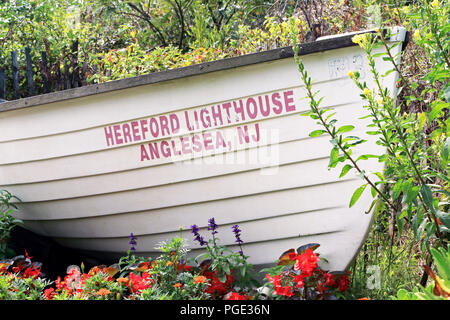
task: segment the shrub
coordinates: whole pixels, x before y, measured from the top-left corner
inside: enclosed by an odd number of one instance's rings
[[[7,191],[5,190],[0,190],[0,260],[10,257],[14,255],[14,251],[8,246],[8,242],[12,229],[17,225],[22,223],[21,220],[14,217],[13,214],[17,209],[17,207],[9,201],[14,198],[19,199]]]

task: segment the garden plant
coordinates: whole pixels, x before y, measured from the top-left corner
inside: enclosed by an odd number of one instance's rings
[[[322,270],[318,264],[320,255],[313,251],[318,248],[320,244],[312,244],[301,246],[296,250],[292,249],[282,254],[274,268],[261,270],[265,273],[265,284],[255,278],[256,272],[251,265],[247,263],[247,257],[242,250],[241,229],[235,224],[230,231],[234,233],[237,243],[241,248],[238,252],[234,252],[219,244],[218,229],[215,219],[211,218],[208,225],[211,236],[207,242],[200,234],[197,225],[191,226],[195,241],[206,248],[206,252],[194,258],[188,256],[188,250],[182,237],[175,237],[169,241],[160,243],[158,248],[162,255],[155,258],[136,256],[134,251],[138,238],[130,234],[130,249],[116,264],[95,266],[86,272],[84,265],[68,267],[67,273],[62,280],[60,276],[52,282],[41,274],[42,263],[34,262],[28,254],[0,261],[0,299],[9,300],[212,300],[301,299],[326,299],[331,295],[335,297],[348,289],[349,279],[347,273],[333,273]]]

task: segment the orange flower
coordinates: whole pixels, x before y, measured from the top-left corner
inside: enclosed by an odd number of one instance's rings
[[[126,278],[120,277],[122,278],[117,278],[116,282],[117,281],[119,283],[127,284],[129,280],[129,279],[125,277]]]
[[[181,283],[177,283],[172,286],[176,288],[183,286],[182,285]]]
[[[98,274],[96,273],[100,272],[100,268],[96,266],[94,267],[90,270],[88,274],[92,276],[93,275]]]
[[[194,284],[199,283],[205,283],[206,281],[206,277],[202,276],[196,276],[198,277],[194,278]]]
[[[96,294],[98,295],[102,295],[105,296],[111,293],[111,291],[107,289],[103,288],[99,289],[101,290],[98,290]]]
[[[150,269],[151,269],[151,263],[149,262],[143,262],[139,264],[139,269],[143,269],[141,270],[138,271],[144,271]]]
[[[363,297],[364,298],[360,298],[357,300],[371,300],[369,298]]]
[[[171,266],[172,264],[171,260],[170,262],[169,260],[166,264],[166,266]]]

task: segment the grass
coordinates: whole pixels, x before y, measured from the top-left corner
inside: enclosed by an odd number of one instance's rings
[[[413,236],[412,232],[404,231],[402,236],[395,235],[392,242],[388,233],[380,230],[377,224],[373,223],[370,232],[366,241],[354,262],[350,268],[351,274],[351,285],[345,297],[349,299],[356,299],[364,297],[374,300],[386,300],[397,295],[398,289],[404,289],[411,292],[418,284],[422,276],[423,270],[422,266],[423,262],[418,251],[417,244]]]

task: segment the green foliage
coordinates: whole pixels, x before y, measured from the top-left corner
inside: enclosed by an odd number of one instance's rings
[[[8,275],[0,275],[0,300],[40,300],[45,287],[47,287],[50,283],[50,281],[45,279],[39,278],[30,277],[26,278],[21,277],[16,274],[12,273]]]
[[[431,160],[439,156],[428,147],[422,127],[414,120],[414,115],[401,113],[401,104],[396,104],[394,98],[382,85],[382,79],[376,68],[375,57],[379,56],[371,53],[375,46],[383,45],[387,52],[380,54],[384,60],[392,62],[395,70],[399,70],[396,61],[391,52],[392,48],[386,41],[384,36],[380,32],[381,43],[367,36],[359,36],[354,39],[367,53],[370,70],[374,77],[376,86],[374,92],[368,89],[365,83],[360,83],[358,73],[352,77],[358,87],[363,91],[362,98],[368,102],[367,108],[370,109],[372,122],[371,126],[376,128],[379,139],[377,143],[385,147],[388,153],[382,156],[386,163],[386,168],[383,181],[392,181],[392,194],[387,186],[383,199],[390,207],[394,216],[397,217],[397,223],[400,233],[403,228],[404,219],[409,219],[413,226],[417,240],[424,238],[422,250],[426,251],[434,236],[443,246],[447,239],[446,226],[441,226],[436,213],[446,216],[442,211],[449,207],[448,198],[444,191],[448,186],[448,181],[442,181],[440,186],[433,183],[436,177],[448,175],[448,162],[441,166],[430,166],[426,160],[430,159],[432,164],[437,162]],[[434,200],[433,193],[442,194],[442,201]],[[445,134],[441,131],[443,135],[439,139],[445,139]],[[402,192],[403,196],[400,203],[399,196]]]
[[[401,104],[397,104],[393,95],[382,84],[382,77],[377,70],[375,59],[380,57],[393,64],[393,70],[398,71],[397,59],[392,54],[393,45],[386,41],[386,36],[379,32],[379,40],[370,34],[357,35],[352,39],[366,51],[370,71],[373,76],[375,88],[371,90],[366,83],[360,82],[358,72],[349,71],[349,75],[361,91],[361,97],[368,104],[364,107],[369,110],[372,123],[368,126],[377,130],[368,132],[378,137],[377,144],[384,146],[388,153],[381,155],[364,155],[354,159],[351,155],[351,148],[365,141],[355,137],[346,137],[342,134],[352,129],[351,125],[336,127],[336,120],[332,118],[331,110],[319,109],[320,99],[316,101],[316,94],[312,90],[312,82],[300,59],[296,56],[297,63],[310,100],[311,112],[305,113],[325,129],[313,131],[310,135],[315,136],[327,133],[333,146],[331,150],[329,168],[335,167],[338,162],[350,162],[342,169],[341,177],[353,168],[367,182],[357,189],[350,200],[350,206],[354,205],[369,184],[372,189],[372,194],[378,196],[371,205],[383,200],[385,206],[376,212],[396,218],[398,230],[401,232],[406,221],[412,225],[417,241],[421,241],[424,255],[436,238],[441,246],[445,246],[448,238],[448,191],[448,160],[446,126],[444,122],[434,130],[439,132],[437,144],[441,141],[445,141],[442,146],[434,149],[430,148],[422,126],[417,125],[413,115],[401,113]],[[357,162],[374,157],[386,163],[386,171],[374,173],[379,181],[374,181]],[[374,54],[373,49],[381,46],[385,47],[386,53]],[[356,140],[356,143],[349,143],[348,140]],[[379,188],[380,183],[384,185],[384,189]],[[398,197],[403,194],[402,200]]]
[[[363,297],[369,297],[374,300],[384,300],[389,299],[400,290],[412,291],[420,280],[420,276],[422,272],[420,265],[422,260],[417,253],[417,244],[411,232],[406,232],[393,243],[385,229],[380,228],[381,221],[375,221],[365,242],[361,250],[350,268],[352,272],[351,279],[351,284],[348,291],[345,295],[347,299],[357,299]]]
[[[235,287],[253,289],[258,285],[255,272],[252,265],[247,261],[249,256],[245,255],[241,247],[239,252],[235,252],[225,246],[218,243],[220,239],[216,236],[217,232],[216,226],[213,218],[209,220],[212,224],[208,230],[211,230],[212,237],[207,242],[199,243],[205,246],[206,251],[195,258],[195,262],[203,268],[211,268],[214,272],[214,276],[222,283],[227,283],[232,277]],[[236,224],[232,229],[235,234],[238,243],[240,243],[240,231]],[[193,233],[196,234],[194,229],[193,227]]]
[[[434,281],[426,287],[417,287],[411,292],[401,288],[393,299],[398,300],[448,300],[450,297],[450,249],[446,250],[442,248],[436,249],[432,248],[431,251],[434,262],[438,271],[438,275],[435,275],[433,271],[428,268],[427,271]]]
[[[340,177],[353,170],[366,182],[356,190],[350,200],[349,206],[354,205],[366,188],[370,186],[374,200],[369,210],[375,207],[375,217],[376,229],[382,232],[389,231],[384,248],[386,279],[380,291],[370,291],[371,295],[378,298],[386,298],[401,287],[402,274],[394,275],[397,269],[405,267],[398,264],[400,241],[406,235],[420,250],[422,259],[430,262],[430,253],[435,252],[437,248],[447,248],[449,235],[449,182],[448,175],[449,163],[448,108],[448,87],[450,75],[448,60],[448,29],[450,25],[448,19],[449,7],[448,3],[441,4],[437,1],[426,2],[394,10],[395,14],[404,18],[406,24],[416,28],[413,38],[422,53],[416,60],[425,61],[428,67],[419,74],[410,75],[403,72],[408,69],[399,64],[401,57],[392,55],[395,45],[386,40],[390,35],[377,31],[377,38],[369,34],[357,35],[353,39],[366,53],[370,72],[374,80],[373,84],[362,82],[357,71],[349,70],[349,75],[361,91],[361,97],[365,102],[371,121],[366,134],[376,136],[378,144],[386,148],[386,153],[379,155],[363,155],[357,158],[352,158],[352,144],[346,143],[349,138],[342,133],[352,129],[351,125],[337,127],[333,111],[319,108],[320,100],[312,88],[312,81],[301,60],[296,57],[301,77],[306,88],[311,110],[303,115],[309,116],[323,128],[312,132],[310,136],[329,135],[331,144],[329,168],[334,168],[338,162],[344,162]],[[399,75],[398,90],[400,99],[395,99],[395,92],[389,92],[383,85],[383,79],[395,70]],[[375,158],[385,163],[385,170],[369,176],[360,161]],[[392,69],[384,74],[378,73],[376,59],[382,59],[392,64]],[[419,105],[422,111],[418,113],[404,112],[414,105]],[[429,294],[432,290],[428,287],[419,297],[432,298]],[[415,296],[403,289],[398,292],[402,297]],[[384,48],[384,52],[374,54],[374,48]],[[350,137],[360,143],[365,142],[357,137]],[[404,280],[408,284],[414,283],[414,279]],[[363,266],[367,266],[367,256],[365,256]],[[376,265],[380,267],[383,263],[381,259]],[[377,30],[383,29],[380,24]]]
[[[14,204],[9,201],[14,198],[18,199],[6,190],[0,190],[0,260],[14,256],[14,251],[8,247],[8,241],[11,232],[13,228],[17,225],[23,222],[19,219],[15,218],[13,215],[17,208]]]
[[[263,28],[256,27],[255,29],[248,25],[239,25],[238,34],[238,39],[230,41],[230,46],[237,49],[240,54],[245,54],[260,51],[268,50],[292,45],[292,38],[297,37],[300,29],[306,26],[305,22],[295,17],[284,18],[282,22],[274,17],[268,17],[264,22]]]

